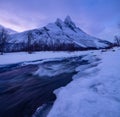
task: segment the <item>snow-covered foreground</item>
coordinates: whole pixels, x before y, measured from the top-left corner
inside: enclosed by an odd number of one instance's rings
[[[58,52],[47,51],[43,52],[35,52],[31,54],[29,54],[25,52],[12,53],[8,53],[3,55],[0,55],[0,65],[9,64],[17,63],[22,62],[32,61],[45,59],[60,58],[67,57],[71,57],[83,55],[88,53],[88,51],[84,51],[78,52],[80,51],[72,52]]]
[[[119,59],[120,61],[120,49],[116,47],[115,51],[109,50],[106,52],[101,52],[100,50],[96,51],[68,52],[37,52],[32,54],[20,53],[14,53],[6,54],[2,56],[0,56],[0,65],[17,63],[19,62],[32,61],[50,59],[69,57],[77,56],[86,55],[81,59],[88,60],[90,64],[84,65],[79,64],[81,65],[80,66],[76,68],[77,74],[73,76],[73,81],[66,86],[56,90],[55,91],[57,98],[53,106],[48,115],[48,117],[120,117],[120,77],[119,73],[120,65]],[[43,77],[46,73],[49,76],[55,75],[57,74],[53,71],[56,71],[56,69],[61,73],[60,69],[57,68],[62,68],[61,66],[57,65],[58,66],[50,65],[52,66],[48,66],[48,68],[53,68],[51,72],[51,69],[44,72],[43,73],[43,69],[37,71],[44,74],[42,74]],[[67,72],[67,70],[69,69],[65,68]],[[55,74],[52,73],[54,72]]]
[[[73,77],[74,80],[69,84],[65,87],[59,89],[55,91],[57,98],[51,110],[48,115],[48,117],[120,117],[120,71],[120,49],[116,49],[116,52],[109,50],[106,52],[102,53],[99,51],[100,52],[90,53],[96,55],[102,60],[98,63],[94,64],[93,68],[88,67],[88,69],[83,71],[82,69],[82,72],[80,67],[79,66],[76,70],[80,72]],[[89,56],[84,58],[85,59],[89,59]]]

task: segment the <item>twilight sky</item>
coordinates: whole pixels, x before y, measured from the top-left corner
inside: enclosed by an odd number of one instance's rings
[[[22,31],[35,28],[44,26],[48,23],[53,22],[58,18],[64,19],[68,14],[78,26],[86,32],[94,36],[109,40],[112,40],[114,36],[115,35],[119,33],[120,33],[120,29],[118,29],[118,24],[120,24],[120,0],[0,0],[0,24],[7,27],[18,31]]]

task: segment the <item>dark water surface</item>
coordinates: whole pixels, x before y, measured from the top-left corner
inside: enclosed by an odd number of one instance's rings
[[[9,69],[11,68],[6,66],[0,69],[0,117],[32,117],[38,107],[44,104],[52,102],[56,99],[56,97],[53,93],[54,90],[61,87],[66,85],[72,80],[72,76],[75,74],[76,74],[75,68],[79,66],[84,64],[88,64],[88,62],[86,61],[82,61],[81,58],[83,57],[74,57],[70,58],[67,58],[49,61],[37,64],[33,64],[19,67],[17,68],[15,65],[15,68]],[[45,76],[41,76],[33,75],[33,73],[39,68],[45,68],[41,70],[47,70],[49,73],[54,71],[56,74],[52,76],[48,76],[47,72]],[[59,68],[52,70],[52,66],[53,68],[55,66],[59,64],[60,68]]]

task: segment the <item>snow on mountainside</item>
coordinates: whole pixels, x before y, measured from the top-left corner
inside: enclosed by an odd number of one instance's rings
[[[5,26],[0,25],[0,32],[1,32],[3,28],[6,32],[6,33],[10,34],[14,34],[17,33],[17,32],[9,28],[3,27]]]
[[[105,48],[109,46],[110,44],[108,41],[102,40],[91,36],[82,31],[81,29],[76,26],[74,22],[73,22],[69,16],[67,16],[63,22],[61,19],[57,19],[56,22],[53,23],[49,23],[48,25],[41,28],[36,29],[27,31],[20,33],[10,35],[10,37],[9,42],[12,43],[16,44],[20,43],[25,46],[28,42],[28,37],[30,34],[31,40],[31,44],[33,47],[31,48],[35,48],[36,51],[36,47],[39,50],[69,50],[72,48],[73,50],[85,48]],[[22,47],[24,51],[24,49],[26,47]]]

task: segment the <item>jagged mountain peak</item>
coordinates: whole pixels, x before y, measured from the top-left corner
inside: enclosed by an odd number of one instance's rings
[[[70,16],[67,16],[63,22],[61,19],[57,18],[56,22],[54,23],[61,29],[62,29],[66,27],[67,27],[73,31],[75,31],[77,27],[76,26],[74,22],[72,20]]]
[[[64,21],[65,24],[74,28],[76,27],[75,23],[73,22],[70,16],[67,16]]]
[[[62,29],[64,25],[64,22],[60,19],[58,17],[55,23],[60,29]]]
[[[66,16],[65,20],[63,21],[68,22],[72,22],[72,20],[70,16]]]
[[[55,23],[63,23],[63,21],[59,18],[58,17]]]

